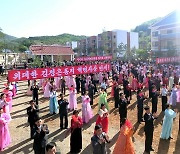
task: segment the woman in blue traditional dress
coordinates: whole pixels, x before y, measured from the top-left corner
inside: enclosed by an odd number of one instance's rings
[[[50,114],[57,114],[58,112],[58,104],[56,95],[56,91],[52,88],[54,87],[51,87],[50,92],[50,105],[49,103],[50,110]]]
[[[172,131],[173,120],[176,116],[176,112],[174,112],[178,110],[172,111],[174,110],[170,109],[170,105],[168,103],[165,111],[165,114],[163,122],[162,130],[160,138],[163,139],[167,139],[165,140],[170,139],[172,139],[171,133]]]

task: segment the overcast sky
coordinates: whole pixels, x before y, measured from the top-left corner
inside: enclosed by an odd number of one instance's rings
[[[79,35],[96,35],[102,32],[102,29],[108,30],[119,29],[126,30],[130,30],[141,23],[157,17],[162,17],[179,8],[176,6],[180,6],[178,0],[0,0],[0,26],[4,33],[18,37],[40,36],[45,35],[58,35],[63,33],[67,33]]]

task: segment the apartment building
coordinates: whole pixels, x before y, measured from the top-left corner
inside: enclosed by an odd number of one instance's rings
[[[81,51],[82,55],[88,55],[92,52],[97,55],[112,54],[116,54],[118,51],[119,46],[127,46],[125,47],[130,49],[129,50],[135,47],[137,49],[139,48],[138,37],[138,33],[132,32],[128,32],[124,30],[113,30],[111,31],[106,31],[96,36],[92,36],[88,37],[87,38],[80,41],[79,40],[78,47],[80,51]]]
[[[180,10],[176,10],[166,16],[159,21],[154,24],[150,27],[151,31],[151,50],[155,52],[159,51],[164,52],[173,51],[171,50],[180,51]]]

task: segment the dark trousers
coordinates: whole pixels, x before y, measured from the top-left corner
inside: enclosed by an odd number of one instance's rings
[[[38,94],[33,94],[33,99],[36,103],[37,106],[38,104]]]
[[[81,95],[85,95],[86,89],[85,91],[85,87],[84,87],[82,88],[81,89]]]
[[[35,125],[32,121],[30,124],[29,122],[30,126],[30,138],[32,138],[33,134],[33,129]]]
[[[78,94],[80,91],[80,85],[78,84],[76,84],[76,89]]]
[[[127,111],[126,111],[122,113],[120,113],[120,129],[122,125],[122,119],[127,118]]]
[[[118,106],[119,98],[118,100],[115,96],[115,108],[118,108]]]
[[[155,101],[156,102],[152,102],[152,113],[156,113],[157,111],[157,102]]]
[[[65,95],[65,86],[61,86],[61,93]]]
[[[143,107],[139,107],[137,108],[138,110],[138,122],[142,122],[143,114]]]
[[[145,132],[145,151],[149,152],[152,147],[153,135],[153,130],[148,129],[150,130],[146,131]]]
[[[149,89],[149,98],[152,98],[152,89]]]
[[[90,101],[90,105],[93,105],[93,98],[94,100],[93,95],[89,95]]]
[[[40,148],[34,149],[34,154],[45,154],[45,146],[44,148]]]
[[[60,114],[60,126],[61,130],[63,127],[63,123],[64,125],[63,120],[65,117],[65,127],[63,128],[67,128],[68,126],[68,115],[66,114]]]
[[[167,96],[162,96],[162,111],[165,111],[167,102]]]

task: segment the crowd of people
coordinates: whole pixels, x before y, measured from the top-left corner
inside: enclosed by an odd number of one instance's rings
[[[42,154],[49,149],[51,150],[56,147],[55,143],[51,143],[47,144],[47,141],[49,132],[48,125],[43,123],[43,122],[39,115],[39,91],[42,90],[44,97],[49,99],[49,112],[51,115],[60,113],[60,129],[66,129],[71,134],[70,139],[70,153],[79,153],[82,149],[82,130],[83,124],[88,123],[94,117],[92,107],[94,103],[94,96],[99,95],[97,119],[95,125],[94,133],[91,139],[93,149],[92,153],[97,154],[107,154],[106,144],[112,140],[108,137],[109,129],[109,114],[110,108],[109,106],[107,89],[111,87],[111,92],[110,97],[112,97],[114,101],[114,108],[119,109],[120,121],[120,133],[113,151],[113,154],[134,154],[135,152],[134,146],[132,141],[133,131],[133,125],[127,117],[128,109],[128,105],[131,103],[133,94],[137,95],[137,121],[140,125],[143,121],[145,125],[144,129],[145,133],[145,152],[149,153],[154,150],[152,146],[153,138],[154,125],[153,121],[158,118],[157,111],[158,98],[161,97],[162,109],[164,116],[160,138],[165,139],[172,139],[171,133],[172,129],[173,121],[178,111],[177,106],[180,101],[180,67],[177,65],[166,64],[162,65],[151,64],[142,62],[129,63],[131,62],[112,61],[112,72],[101,72],[94,74],[78,75],[59,77],[48,79],[44,78],[39,80],[28,81],[27,95],[33,95],[31,102],[30,100],[30,105],[27,109],[28,120],[30,127],[30,138],[34,140],[33,149],[36,154]],[[2,150],[10,145],[11,139],[7,124],[11,121],[11,113],[13,97],[15,97],[18,89],[17,83],[11,83],[7,82],[4,89],[1,94],[0,99],[0,150]],[[79,116],[79,112],[77,106],[77,94],[81,94],[82,110],[82,117]],[[70,126],[68,126],[68,113],[73,111]],[[147,101],[152,102],[152,110],[149,104]],[[63,98],[66,94],[68,99]],[[143,110],[145,110],[145,114],[143,115]],[[73,65],[78,65],[74,63]]]

